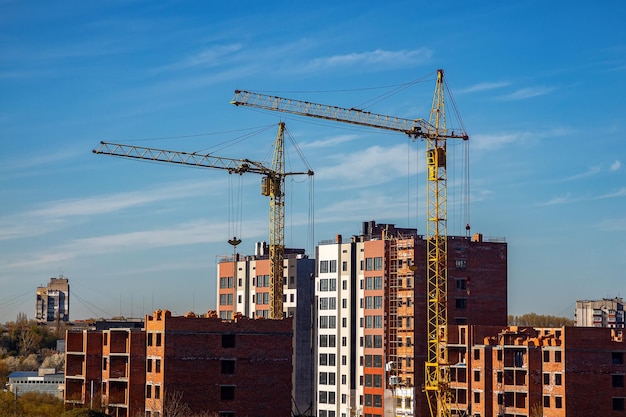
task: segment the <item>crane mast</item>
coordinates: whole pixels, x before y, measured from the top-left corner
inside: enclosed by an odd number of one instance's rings
[[[278,132],[274,145],[274,150],[272,166],[268,167],[262,163],[245,159],[237,159],[214,156],[209,154],[193,153],[103,142],[92,153],[133,159],[176,164],[195,167],[219,169],[226,170],[230,174],[236,174],[253,173],[263,175],[261,191],[264,196],[270,197],[270,228],[269,241],[270,263],[270,318],[279,319],[283,318],[283,274],[284,252],[284,191],[285,177],[293,175],[313,175],[313,171],[309,170],[305,172],[284,172],[284,140],[285,124],[281,122],[278,128]],[[240,240],[233,238],[231,244],[238,244]]]
[[[429,121],[420,118],[412,120],[373,113],[354,108],[344,108],[272,96],[240,90],[236,90],[231,103],[237,106],[244,106],[376,128],[404,133],[413,139],[424,138],[426,143],[427,175],[427,301],[428,346],[425,367],[425,390],[432,416],[446,417],[450,416],[450,398],[447,350],[447,206],[446,148],[446,139],[456,139],[469,140],[468,135],[464,131],[447,133],[444,104],[444,72],[440,68],[437,72],[437,81]]]

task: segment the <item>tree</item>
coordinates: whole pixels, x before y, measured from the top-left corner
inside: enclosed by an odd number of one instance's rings
[[[566,317],[561,317],[549,315],[542,315],[534,313],[528,313],[520,316],[508,315],[508,324],[512,326],[544,327],[554,327],[573,326],[575,321]]]

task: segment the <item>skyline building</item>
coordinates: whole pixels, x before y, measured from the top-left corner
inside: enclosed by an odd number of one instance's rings
[[[41,286],[37,288],[36,297],[36,310],[35,317],[38,322],[46,323],[61,322],[69,322],[70,314],[70,291],[69,280],[61,275],[59,278],[51,278],[47,286]]]

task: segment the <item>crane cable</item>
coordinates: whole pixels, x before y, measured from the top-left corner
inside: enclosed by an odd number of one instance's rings
[[[229,202],[228,217],[228,238],[230,244],[232,237],[232,242],[234,242],[241,239],[242,225],[242,196],[243,190],[242,182],[243,180],[242,175],[236,175],[239,179],[237,186],[237,193],[234,192],[233,176],[232,173],[229,177],[228,204]],[[236,247],[236,244],[231,243]]]

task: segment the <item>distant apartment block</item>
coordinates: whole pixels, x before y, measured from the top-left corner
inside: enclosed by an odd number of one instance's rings
[[[35,316],[37,321],[42,322],[69,322],[70,309],[70,296],[69,279],[62,277],[57,278],[50,278],[50,281],[46,287],[41,286],[37,288],[36,308],[36,312]]]
[[[575,319],[575,326],[584,327],[596,327],[625,328],[625,320],[624,303],[621,298],[606,298],[599,300],[580,300],[576,302]]]
[[[287,249],[284,254],[283,275],[283,305],[284,317],[292,317],[294,338],[293,343],[293,361],[294,366],[292,380],[293,414],[308,412],[314,403],[313,390],[314,354],[312,349],[313,339],[312,308],[315,304],[314,291],[315,260],[307,258],[304,249]],[[224,257],[219,260],[217,267],[217,304],[219,317],[225,320],[231,320],[238,315],[250,318],[269,318],[270,264],[267,247],[264,243],[257,243],[254,255],[236,256],[236,262],[233,262],[233,257]]]

